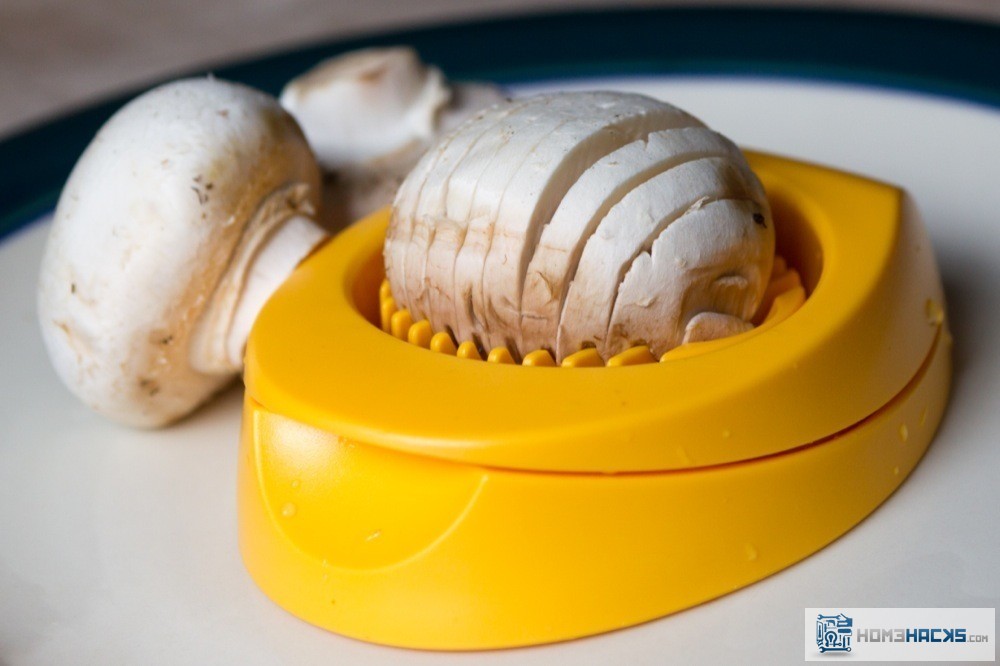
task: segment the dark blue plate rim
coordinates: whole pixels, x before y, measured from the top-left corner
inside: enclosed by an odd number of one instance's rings
[[[732,76],[846,82],[927,93],[1000,108],[1000,25],[947,18],[883,12],[825,9],[722,7],[700,8],[667,7],[542,14],[450,24],[320,43],[189,74],[212,73],[277,94],[286,82],[321,59],[348,50],[378,45],[410,44],[427,60],[440,66],[450,77],[487,79],[505,83],[601,76],[672,75]],[[0,240],[52,209],[75,161],[101,125],[122,104],[156,82],[46,122],[0,141]]]

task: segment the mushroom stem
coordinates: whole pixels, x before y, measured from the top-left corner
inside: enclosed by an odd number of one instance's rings
[[[241,371],[246,343],[254,320],[270,296],[302,261],[327,237],[327,233],[312,219],[313,210],[305,198],[306,189],[300,185],[289,189],[277,191],[268,198],[248,226],[242,241],[234,250],[223,277],[193,332],[190,350],[190,361],[193,368],[205,374],[226,375]]]
[[[226,339],[226,352],[231,368],[238,369],[243,367],[243,358],[248,337],[254,321],[271,295],[309,254],[329,236],[311,219],[296,215],[280,226],[258,252],[248,268],[242,293],[238,301]]]

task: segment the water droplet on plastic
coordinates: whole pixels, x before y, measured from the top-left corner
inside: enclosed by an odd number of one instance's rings
[[[300,480],[296,479],[291,482],[291,488],[296,489],[300,488],[301,484]]]
[[[925,425],[927,420],[928,412],[928,408],[924,407],[921,412],[919,419],[919,424],[921,427]]]
[[[726,439],[730,438],[732,432],[728,429],[723,429],[722,432],[722,436],[725,440]]]
[[[940,325],[944,319],[944,312],[941,306],[932,299],[928,299],[925,304],[925,313],[927,321],[930,325]]]
[[[371,533],[366,537],[366,541],[371,541],[380,537],[381,535],[381,530],[377,529]]]
[[[905,443],[908,439],[909,431],[908,433],[908,428],[905,424],[901,424],[899,428],[899,436],[901,441]]]
[[[896,476],[898,476],[900,472],[900,468],[897,466],[893,468],[893,474]]]
[[[328,582],[330,577],[328,573],[324,573],[321,578],[322,582],[326,583],[327,582]]]
[[[758,557],[758,552],[755,546],[751,544],[745,544],[745,554],[748,561],[756,561]]]
[[[289,502],[284,505],[281,510],[281,515],[286,518],[294,517],[297,511],[297,508],[295,504]]]

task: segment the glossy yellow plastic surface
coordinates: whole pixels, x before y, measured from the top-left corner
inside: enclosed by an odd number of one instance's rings
[[[268,302],[257,320],[248,345],[246,379],[248,393],[270,409],[325,430],[402,451],[477,464],[521,469],[608,472],[665,470],[724,463],[785,451],[845,429],[878,410],[902,390],[926,357],[937,328],[927,320],[928,303],[944,302],[930,244],[916,215],[899,189],[847,174],[758,154],[751,162],[767,188],[778,222],[778,250],[799,272],[811,296],[799,312],[768,332],[684,361],[613,368],[544,369],[498,364],[487,367],[439,354],[428,354],[379,331],[378,290],[382,279],[381,250],[387,216],[375,215],[344,231],[302,265]]]
[[[433,336],[408,342],[411,323],[380,327],[381,246],[385,215],[364,219],[312,256],[270,300],[254,326],[247,353],[247,393],[239,468],[239,529],[242,554],[252,577],[272,599],[302,619],[350,636],[391,645],[452,650],[517,646],[568,639],[630,625],[674,612],[752,583],[809,555],[850,529],[897,488],[927,448],[944,410],[950,378],[950,345],[938,276],[928,240],[911,204],[899,189],[854,176],[771,156],[750,155],[774,208],[779,251],[799,272],[809,297],[795,313],[753,332],[655,362],[632,364],[634,351],[618,367],[598,367],[586,352],[561,368],[478,362],[475,348],[435,354]],[[787,289],[775,298],[774,308],[796,306],[790,302]]]

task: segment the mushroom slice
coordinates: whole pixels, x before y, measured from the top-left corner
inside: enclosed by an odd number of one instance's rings
[[[456,319],[453,292],[454,265],[458,254],[466,239],[470,223],[475,223],[469,219],[475,196],[484,180],[491,159],[519,128],[527,127],[530,122],[538,118],[538,112],[528,110],[539,105],[538,97],[514,100],[500,106],[506,113],[501,121],[488,128],[480,135],[475,143],[450,172],[440,171],[435,197],[428,197],[423,213],[430,232],[428,246],[414,248],[415,255],[424,259],[424,267],[420,307],[428,313],[432,324],[436,329],[449,331],[455,336],[454,323]]]
[[[415,227],[421,214],[420,204],[429,177],[433,174],[439,177],[438,167],[445,159],[452,167],[441,165],[440,170],[449,173],[478,135],[485,131],[506,114],[506,109],[482,109],[451,132],[440,139],[433,149],[425,152],[413,169],[401,184],[393,202],[390,225],[387,229],[384,256],[387,277],[394,288],[394,293],[401,303],[406,301],[406,258]]]
[[[710,202],[688,213],[662,231],[648,250],[639,254],[620,285],[608,332],[605,353],[613,355],[635,344],[647,344],[655,355],[659,356],[682,343],[714,339],[748,330],[750,319],[766,287],[773,255],[774,233],[766,203],[747,200],[721,200]]]
[[[297,124],[270,95],[211,78],[173,82],[144,94],[123,107],[102,128],[78,161],[60,198],[43,259],[39,285],[38,308],[43,337],[56,370],[72,391],[95,410],[119,421],[138,426],[158,426],[184,416],[239,373],[248,328],[260,306],[302,258],[326,235],[312,223],[319,196],[319,168]]]
[[[386,232],[383,254],[386,277],[395,288],[396,299],[404,300],[405,294],[401,288],[406,285],[405,270],[405,257],[413,231],[417,204],[424,184],[449,144],[454,137],[454,133],[445,137],[436,150],[425,152],[416,165],[400,186],[394,197],[391,214],[391,220]],[[480,112],[476,118],[482,117],[485,112]]]
[[[499,144],[477,181],[466,235],[455,261],[453,275],[453,308],[456,315],[456,334],[462,339],[477,339],[491,347],[506,345],[517,355],[516,331],[501,324],[495,306],[496,299],[486,300],[486,274],[490,288],[509,278],[521,280],[520,271],[515,268],[510,276],[493,272],[489,259],[498,228],[512,235],[510,247],[505,236],[501,241],[503,248],[519,257],[528,237],[510,229],[516,224],[510,218],[528,214],[540,201],[549,214],[578,175],[603,155],[653,130],[694,121],[675,108],[645,97],[618,93],[596,92],[592,93],[542,96],[513,116],[505,132],[495,138]],[[512,320],[520,320],[516,305]]]
[[[587,346],[596,346],[603,357],[608,358],[607,333],[618,287],[632,261],[668,226],[687,212],[693,212],[711,200],[733,198],[756,199],[763,206],[764,199],[756,178],[744,163],[725,158],[706,158],[687,162],[663,172],[635,188],[610,210],[586,244],[566,296],[557,334],[557,355],[560,359]],[[710,231],[700,240],[699,247],[711,248],[713,241]]]
[[[453,259],[446,258],[448,253],[454,254],[464,238],[468,212],[478,177],[489,160],[484,156],[494,152],[499,144],[497,137],[505,135],[501,121],[534,99],[512,100],[482,111],[442,139],[423,156],[417,166],[405,179],[395,199],[384,251],[387,277],[397,298],[403,306],[424,314],[419,302],[426,277],[425,265],[436,267],[437,263],[428,259],[444,254],[448,281],[450,285]],[[477,169],[455,170],[475,148]],[[436,232],[450,226],[455,226],[452,243],[444,242],[450,236],[447,231],[438,236]],[[485,146],[480,145],[480,138],[488,137]]]
[[[616,94],[612,103],[594,100],[593,105],[579,102],[573,106],[574,118],[546,136],[544,141],[519,168],[501,197],[491,235],[491,242],[483,269],[482,290],[484,325],[492,346],[505,345],[522,353],[532,350],[522,348],[520,303],[524,276],[531,253],[536,246],[543,227],[550,219],[571,186],[600,158],[637,139],[646,138],[652,131],[701,125],[695,118],[671,105],[645,97]]]
[[[530,97],[498,127],[487,133],[448,179],[446,218],[459,224],[463,232],[454,235],[461,242],[448,244],[448,237],[435,248],[435,279],[441,279],[444,287],[438,302],[442,313],[454,314],[455,328],[454,333],[460,341],[472,339],[488,340],[474,323],[483,321],[470,310],[471,295],[482,293],[476,288],[481,279],[492,223],[507,186],[517,169],[547,136],[575,117],[573,100],[568,95]],[[449,282],[452,286],[451,299],[445,296]]]
[[[419,187],[408,191],[406,198],[398,197],[393,216],[400,216],[396,226],[409,224],[409,234],[401,245],[399,281],[391,284],[401,285],[400,298],[416,319],[424,318],[429,310],[427,303],[426,263],[430,246],[440,223],[446,224],[447,217],[446,206],[447,197],[452,186],[459,186],[459,181],[452,182],[451,176],[484,135],[488,135],[522,104],[518,102],[487,109],[443,139],[426,154],[427,173]],[[409,187],[411,178],[403,185]]]
[[[703,127],[684,127],[651,133],[647,138],[635,141],[605,156],[580,176],[563,198],[548,224],[544,226],[525,273],[521,302],[521,349],[528,350],[550,347],[556,339],[559,317],[569,284],[587,240],[610,209],[635,187],[655,176],[684,162],[707,157],[727,157],[742,159],[738,148],[722,135]]]
[[[716,312],[701,312],[691,318],[684,330],[682,344],[693,342],[708,341],[727,337],[748,331],[753,328],[753,323],[735,316]]]

